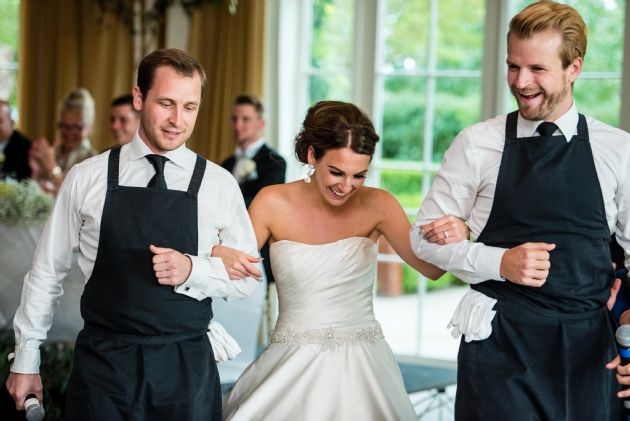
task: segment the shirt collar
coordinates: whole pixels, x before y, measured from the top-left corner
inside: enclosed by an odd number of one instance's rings
[[[163,155],[176,165],[182,168],[193,169],[196,162],[196,154],[187,148],[184,143],[181,146],[174,150],[165,152]],[[144,142],[140,137],[138,130],[129,145],[130,145],[129,160],[135,160],[142,159],[146,156],[154,153]]]
[[[565,137],[568,142],[573,136],[577,134],[577,126],[579,117],[575,103],[575,100],[567,112],[553,122],[558,126],[560,131]],[[539,124],[543,122],[543,120],[538,120],[534,121],[523,118],[519,112],[518,116],[517,129],[517,137],[528,137],[537,136],[536,130]]]
[[[236,147],[235,152],[236,157],[243,157],[248,159],[252,159],[262,147],[265,143],[265,139],[261,137],[261,138],[251,144],[244,150],[240,147]]]

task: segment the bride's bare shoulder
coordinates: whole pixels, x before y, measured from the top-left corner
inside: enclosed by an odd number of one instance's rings
[[[271,185],[265,187],[259,191],[251,205],[259,207],[269,208],[284,207],[290,200],[299,190],[299,182],[290,182],[290,183]]]

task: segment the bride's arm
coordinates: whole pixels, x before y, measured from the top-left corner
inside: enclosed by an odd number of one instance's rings
[[[231,280],[236,280],[248,277],[253,277],[260,281],[261,272],[254,264],[261,262],[261,258],[255,257],[236,249],[221,245],[213,247],[212,253],[212,257],[220,257],[223,261]],[[268,204],[270,199],[269,188],[264,188],[259,192],[250,205],[248,210],[257,240],[258,249],[260,249],[270,237],[271,233],[267,223],[270,213]]]
[[[418,258],[412,251],[410,242],[409,233],[411,226],[403,209],[396,199],[390,194],[381,190],[376,190],[378,195],[378,208],[382,213],[381,221],[377,227],[378,231],[383,234],[394,250],[402,259],[416,270],[425,276],[431,279],[438,279],[445,271],[425,261]],[[445,216],[433,222],[435,230],[429,233],[430,236],[435,236],[437,232],[442,232],[446,229],[449,233],[448,237],[439,239],[439,244],[446,244],[466,240],[468,236],[468,230],[466,225],[460,220],[451,216]]]
[[[248,211],[255,233],[259,251],[271,236],[271,231],[270,226],[272,221],[274,193],[273,194],[274,186],[270,186],[262,189],[255,197],[249,207]]]

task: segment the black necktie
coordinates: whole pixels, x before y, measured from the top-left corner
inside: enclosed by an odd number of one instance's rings
[[[542,122],[537,128],[537,132],[542,136],[540,137],[548,138],[552,137],[555,132],[558,128],[558,127],[555,123],[549,122]]]
[[[154,188],[158,190],[167,190],[167,187],[164,176],[164,167],[167,160],[169,159],[163,156],[154,154],[150,155],[146,155],[145,157],[153,166],[155,168],[156,174],[152,177],[147,186],[149,188]]]

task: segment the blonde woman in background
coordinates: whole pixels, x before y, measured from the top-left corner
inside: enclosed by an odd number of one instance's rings
[[[39,182],[43,190],[56,194],[65,175],[73,165],[97,154],[92,147],[89,137],[94,123],[94,101],[88,90],[84,88],[77,88],[70,91],[59,104],[58,109],[57,135],[52,146],[44,136],[34,140],[29,156],[29,161],[33,174],[33,178]]]

